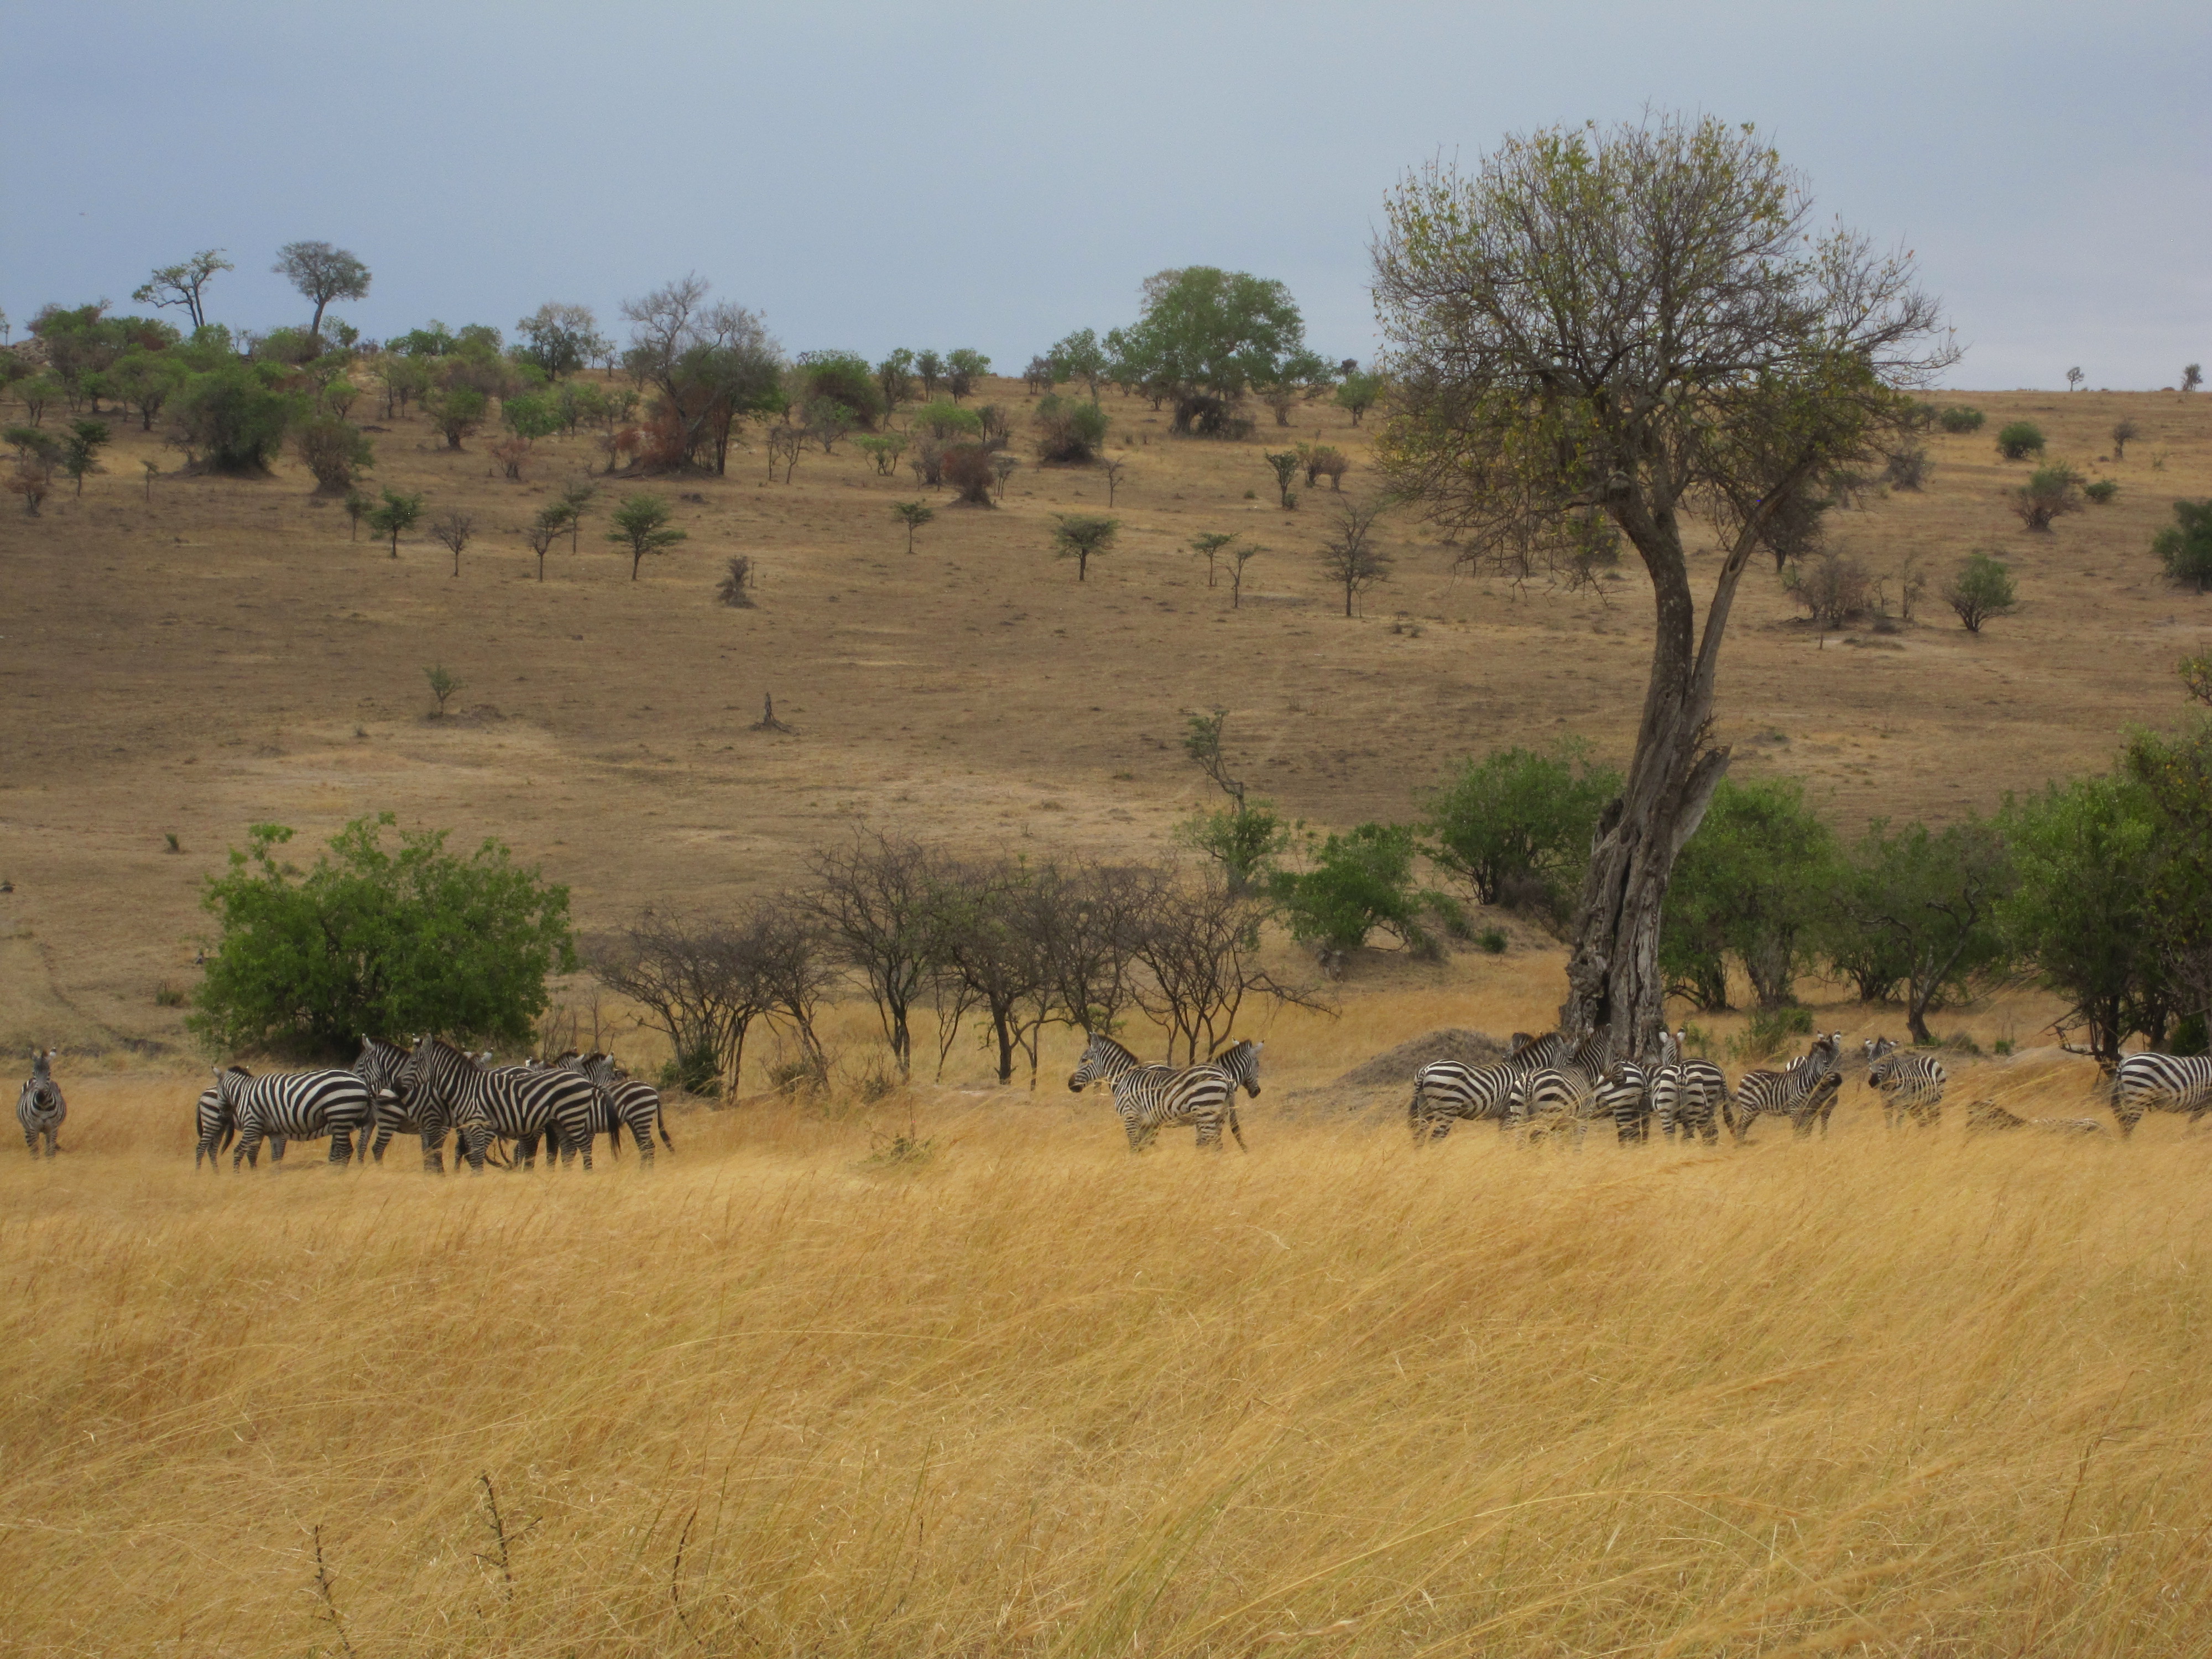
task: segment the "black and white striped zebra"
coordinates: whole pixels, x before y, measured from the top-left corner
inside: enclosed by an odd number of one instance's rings
[[[663,1145],[673,1150],[665,1128],[661,1098],[656,1088],[624,1073],[609,1054],[596,1051],[588,1054],[572,1053],[562,1054],[560,1064],[591,1079],[601,1096],[599,1124],[610,1136],[611,1152],[619,1150],[621,1127],[629,1127],[642,1164],[650,1164],[653,1159],[653,1133],[657,1129]]]
[[[2122,1058],[2112,1082],[2112,1107],[2123,1138],[2130,1137],[2145,1111],[2187,1112],[2191,1127],[2212,1108],[2212,1056],[2184,1056],[2157,1053],[2139,1053]]]
[[[1418,1146],[1446,1138],[1454,1121],[1494,1119],[1503,1133],[1511,1121],[1513,1089],[1518,1080],[1566,1058],[1568,1046],[1563,1035],[1555,1031],[1538,1037],[1516,1032],[1505,1058],[1478,1066],[1449,1059],[1431,1062],[1418,1073],[1408,1110],[1409,1130]]]
[[[1785,1071],[1758,1070],[1747,1073],[1736,1085],[1735,1134],[1739,1144],[1747,1137],[1753,1119],[1770,1113],[1788,1115],[1796,1138],[1808,1137],[1816,1123],[1825,1138],[1840,1085],[1840,1075],[1835,1069],[1841,1033],[1818,1036],[1806,1054],[1790,1061]]]
[[[373,1109],[369,1086],[351,1071],[335,1069],[252,1075],[241,1066],[216,1070],[218,1108],[234,1115],[239,1135],[233,1154],[234,1171],[244,1162],[258,1168],[258,1148],[264,1139],[307,1139],[330,1138],[329,1163],[343,1166],[352,1158],[354,1135],[366,1136]]]
[[[1565,1058],[1553,1058],[1536,1068],[1524,1072],[1509,1091],[1507,1118],[1509,1126],[1541,1133],[1571,1123],[1579,1143],[1589,1117],[1598,1109],[1597,1097],[1602,1077],[1614,1065],[1609,1036],[1595,1034],[1577,1043]],[[1565,1039],[1556,1031],[1516,1049],[1513,1060],[1539,1054],[1558,1055]],[[1641,1092],[1641,1071],[1636,1088]]]
[[[1599,1078],[1591,1097],[1595,1113],[1613,1118],[1619,1145],[1640,1144],[1648,1140],[1655,1109],[1654,1086],[1656,1078],[1663,1073],[1672,1079],[1673,1068],[1662,1066],[1649,1071],[1632,1061],[1615,1061]]]
[[[16,1114],[31,1156],[37,1158],[43,1139],[46,1157],[52,1158],[58,1152],[58,1131],[68,1113],[62,1091],[52,1074],[52,1062],[59,1051],[51,1049],[34,1054],[32,1073],[19,1094]]]
[[[1733,1128],[1732,1103],[1723,1073],[1710,1062],[1679,1060],[1656,1068],[1650,1075],[1649,1085],[1653,1120],[1662,1138],[1672,1141],[1679,1132],[1684,1145],[1700,1138],[1707,1146],[1718,1143],[1720,1119],[1724,1118]]]
[[[1868,1063],[1867,1083],[1881,1095],[1885,1127],[1893,1128],[1908,1121],[1924,1127],[1940,1124],[1942,1100],[1948,1078],[1945,1069],[1935,1056],[1905,1051],[1885,1036],[1867,1040],[1862,1047]]]
[[[1232,1077],[1231,1071],[1210,1062],[1189,1067],[1146,1063],[1109,1036],[1094,1033],[1068,1082],[1071,1091],[1080,1092],[1092,1081],[1107,1081],[1132,1151],[1142,1151],[1164,1125],[1188,1123],[1194,1127],[1198,1148],[1219,1150],[1225,1126],[1242,1150],[1248,1151],[1235,1110],[1234,1091],[1240,1082],[1257,1095],[1256,1042],[1232,1062],[1245,1076]]]
[[[394,1134],[406,1133],[419,1136],[425,1171],[444,1174],[443,1145],[452,1124],[442,1108],[411,1093],[405,1080],[411,1049],[402,1045],[365,1035],[353,1069],[372,1090],[374,1134],[368,1153],[380,1165]]]
[[[440,1038],[426,1037],[416,1039],[407,1069],[408,1097],[434,1103],[459,1132],[462,1152],[476,1171],[482,1171],[485,1147],[495,1136],[520,1142],[524,1168],[533,1167],[538,1139],[550,1133],[556,1146],[580,1150],[586,1170],[592,1169],[592,1125],[598,1091],[589,1079],[564,1067],[489,1067]]]
[[[210,1171],[219,1171],[219,1155],[234,1141],[238,1130],[235,1113],[224,1104],[218,1091],[212,1089],[202,1091],[195,1104],[195,1170],[204,1158]],[[286,1138],[274,1134],[265,1137],[274,1164],[281,1164],[285,1154]]]

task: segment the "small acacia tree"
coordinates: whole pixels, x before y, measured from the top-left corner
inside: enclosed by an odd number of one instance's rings
[[[223,249],[203,250],[179,264],[155,269],[149,281],[133,292],[132,299],[138,303],[149,303],[157,307],[177,307],[186,310],[194,331],[206,325],[204,294],[205,286],[217,271],[235,270],[234,264],[222,257]]]
[[[892,516],[904,525],[907,534],[907,552],[910,555],[915,551],[914,538],[916,531],[933,520],[934,511],[921,501],[894,502],[890,508]]]
[[[1232,609],[1241,609],[1241,591],[1249,564],[1252,559],[1270,550],[1266,545],[1252,543],[1238,543],[1226,550],[1231,581]]]
[[[1086,579],[1088,558],[1110,550],[1120,526],[1118,520],[1103,515],[1054,514],[1054,549],[1057,556],[1073,556],[1078,563],[1079,583]]]
[[[1355,370],[1345,374],[1336,390],[1335,402],[1350,414],[1355,428],[1361,424],[1365,412],[1376,402],[1382,392],[1383,382],[1378,375]]]
[[[2185,393],[2194,392],[2203,384],[2203,374],[2200,364],[2193,362],[2184,366],[2181,377],[2181,389]]]
[[[1231,895],[1241,896],[1256,890],[1273,862],[1289,844],[1291,831],[1270,800],[1249,799],[1246,783],[1231,771],[1224,744],[1228,709],[1217,706],[1207,712],[1189,714],[1183,741],[1184,753],[1228,799],[1228,805],[1211,811],[1201,808],[1175,828],[1176,840],[1219,865]]]
[[[424,669],[426,682],[435,700],[435,708],[433,717],[443,719],[448,700],[463,687],[464,683],[456,677],[441,662]]]
[[[1295,509],[1297,499],[1291,488],[1301,465],[1302,459],[1295,450],[1280,452],[1263,452],[1262,458],[1273,472],[1278,485],[1279,504],[1285,510]]]
[[[371,530],[390,538],[390,557],[396,559],[398,536],[416,525],[423,509],[424,497],[421,493],[404,493],[387,488],[381,492],[381,500],[364,514]]]
[[[1986,620],[2009,613],[2016,605],[2016,587],[2006,565],[1984,551],[1975,551],[1962,561],[1951,581],[1944,587],[1943,597],[1968,631],[1978,633]]]
[[[1346,500],[1338,503],[1334,525],[1324,537],[1318,556],[1324,574],[1344,592],[1346,617],[1354,617],[1358,600],[1372,586],[1389,578],[1394,557],[1374,544],[1376,524],[1389,503],[1381,498],[1365,501]]]
[[[2110,434],[2113,447],[2112,457],[2115,461],[2124,459],[2125,445],[2140,435],[2140,426],[2133,418],[2123,417],[2112,425]]]
[[[2084,510],[2081,475],[2063,462],[2040,466],[2031,474],[2027,483],[2012,491],[2011,507],[2030,532],[2047,532],[2057,517]]]
[[[2152,551],[2160,559],[2167,579],[2192,586],[2201,594],[2212,586],[2212,498],[2203,501],[2175,501],[2172,508],[2176,522],[2158,531],[2152,540]]]
[[[300,241],[284,245],[273,268],[315,306],[308,334],[319,349],[321,321],[327,306],[334,301],[365,299],[371,284],[371,270],[351,252],[322,241]]]
[[[452,575],[456,578],[459,575],[461,554],[473,534],[473,520],[471,515],[456,508],[447,511],[432,522],[430,529],[433,538],[448,548],[453,556]]]
[[[2033,422],[2023,420],[2010,422],[2000,428],[1996,439],[1996,448],[2004,459],[2013,460],[2024,459],[2031,454],[2040,454],[2045,449],[2046,441],[2039,428]]]
[[[1238,539],[1237,535],[1216,532],[1201,532],[1188,544],[1190,550],[1204,557],[1206,562],[1206,584],[1210,588],[1215,585],[1217,563],[1219,558],[1230,546]]]
[[[318,495],[345,495],[351,491],[359,472],[374,465],[373,448],[367,438],[348,421],[337,415],[324,415],[307,419],[292,434],[296,456],[316,479]]]
[[[632,559],[632,580],[637,580],[643,557],[650,554],[659,554],[688,538],[688,532],[670,526],[671,510],[666,500],[647,493],[626,497],[612,514],[613,528],[607,534],[607,541],[627,549]]]
[[[556,504],[541,510],[532,522],[524,529],[523,535],[535,558],[537,579],[542,585],[544,579],[544,562],[550,545],[564,526],[564,518]]]

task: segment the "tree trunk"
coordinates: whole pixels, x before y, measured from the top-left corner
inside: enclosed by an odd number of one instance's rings
[[[1655,586],[1656,612],[1653,656],[1636,750],[1623,790],[1601,814],[1570,939],[1567,997],[1559,1008],[1559,1028],[1575,1041],[1601,1031],[1610,1036],[1616,1055],[1634,1059],[1654,1051],[1664,1020],[1665,980],[1657,963],[1661,916],[1674,862],[1698,827],[1728,766],[1729,750],[1707,746],[1718,656],[1733,597],[1768,513],[1755,514],[1741,527],[1718,574],[1700,635],[1674,509],[1663,494],[1656,507],[1625,489],[1605,506],[1643,559]],[[1785,498],[1809,470],[1800,466],[1768,494],[1769,503]]]

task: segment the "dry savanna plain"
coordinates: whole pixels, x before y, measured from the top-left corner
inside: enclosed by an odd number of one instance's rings
[[[1548,592],[1467,572],[1410,516],[1385,523],[1395,571],[1350,618],[1316,563],[1327,485],[1283,512],[1260,452],[1295,438],[1348,451],[1347,492],[1370,490],[1366,429],[1320,404],[1244,443],[1176,440],[1146,402],[1109,396],[1121,539],[1083,581],[1050,551],[1051,513],[1106,508],[1099,471],[1022,465],[995,509],[939,507],[909,553],[889,505],[921,493],[843,445],[771,481],[757,447],[720,477],[617,480],[540,580],[519,531],[552,491],[598,461],[586,439],[547,439],[520,483],[412,419],[374,420],[374,479],[475,517],[462,559],[410,535],[393,557],[289,463],[263,480],[185,477],[154,436],[120,426],[104,474],[0,523],[0,1044],[57,1046],[71,1111],[57,1160],[0,1159],[0,1655],[2184,1655],[2212,1653],[2212,1138],[2155,1115],[2135,1138],[1889,1133],[1856,1074],[1825,1140],[1765,1127],[1744,1147],[1524,1147],[1481,1129],[1417,1155],[1403,1136],[1403,1091],[1337,1085],[1359,1062],[1436,1028],[1540,1029],[1562,994],[1559,950],[1511,917],[1504,955],[1362,953],[1318,1010],[1251,1010],[1267,1087],[1243,1114],[1250,1153],[1198,1157],[1184,1137],[1133,1159],[1103,1103],[1059,1087],[1075,1042],[1048,1036],[1041,1088],[991,1089],[984,1054],[958,1045],[942,1081],[866,1099],[872,1014],[839,1008],[827,1098],[675,1103],[657,1166],[433,1179],[410,1157],[338,1174],[302,1146],[281,1174],[194,1176],[189,1116],[204,1066],[173,1005],[206,930],[199,886],[255,821],[292,824],[301,854],[363,812],[502,841],[569,888],[581,928],[613,927],[646,905],[708,909],[801,881],[810,853],[866,822],[978,851],[1160,855],[1204,787],[1179,750],[1186,710],[1226,706],[1231,753],[1258,790],[1316,826],[1401,817],[1451,758],[1571,735],[1625,759],[1645,673],[1650,593],[1632,562],[1601,594]],[[1881,574],[1994,549],[2019,579],[2021,609],[1971,636],[1932,600],[1896,632],[1816,633],[1765,569],[1746,580],[1722,672],[1720,730],[1741,775],[1794,775],[1847,834],[1875,817],[1948,820],[2108,760],[2124,726],[2182,718],[2172,662],[2212,638],[2212,601],[2165,585],[2147,546],[2176,497],[2212,495],[2212,398],[2089,392],[1953,394],[1989,414],[1980,434],[1932,436],[1929,484],[1832,514],[1831,541]],[[2006,1059],[1950,1058],[1954,1099],[1994,1097],[2026,1115],[2096,1115],[2094,1067],[2047,1045],[2054,1000],[2015,986],[1936,1020]],[[2007,511],[1994,428],[2023,416],[2118,498],[2032,535]],[[689,539],[631,574],[604,535],[612,492],[664,493]],[[1261,540],[1239,609],[1185,544],[1203,531]],[[661,1050],[581,979],[559,994],[642,1070]],[[1810,984],[1821,1029],[1901,1035],[1899,1016]],[[761,573],[755,609],[717,605],[714,582],[735,553]],[[430,665],[464,682],[447,718],[430,718]],[[2106,434],[2125,414],[2142,433],[2115,461]],[[1024,422],[1018,382],[982,392]],[[790,732],[753,730],[767,695]]]

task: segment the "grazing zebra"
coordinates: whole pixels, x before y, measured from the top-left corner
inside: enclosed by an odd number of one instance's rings
[[[1094,1033],[1067,1084],[1072,1091],[1081,1092],[1091,1081],[1107,1081],[1133,1152],[1143,1150],[1165,1124],[1188,1123],[1195,1126],[1195,1145],[1201,1149],[1220,1149],[1224,1124],[1243,1151],[1248,1151],[1234,1106],[1234,1091],[1239,1082],[1257,1095],[1256,1043],[1233,1061],[1243,1076],[1233,1078],[1229,1071],[1212,1062],[1185,1068],[1144,1062],[1109,1036]]]
[[[1906,1052],[1885,1036],[1866,1040],[1863,1049],[1868,1063],[1867,1083],[1881,1095],[1885,1126],[1893,1129],[1908,1119],[1921,1127],[1936,1127],[1941,1121],[1941,1102],[1948,1078],[1944,1068],[1935,1056]]]
[[[642,1162],[648,1164],[654,1159],[652,1133],[657,1128],[663,1145],[673,1150],[665,1128],[660,1097],[657,1089],[622,1072],[609,1054],[596,1051],[589,1054],[565,1054],[558,1063],[589,1079],[601,1093],[598,1115],[611,1140],[611,1153],[619,1150],[621,1127],[629,1127]]]
[[[238,1127],[238,1139],[233,1155],[234,1172],[244,1161],[257,1168],[258,1150],[263,1139],[331,1139],[329,1163],[343,1166],[351,1159],[355,1133],[366,1137],[373,1108],[368,1085],[351,1071],[332,1070],[272,1073],[255,1077],[240,1066],[216,1070],[218,1110],[232,1113]]]
[[[520,1141],[524,1168],[533,1168],[538,1138],[550,1134],[555,1146],[580,1150],[586,1171],[592,1165],[592,1123],[598,1091],[589,1079],[564,1067],[485,1067],[473,1057],[437,1037],[421,1037],[415,1043],[405,1075],[410,1098],[436,1105],[458,1130],[462,1152],[476,1172],[482,1171],[485,1146],[494,1136]]]
[[[1513,1085],[1522,1078],[1551,1066],[1566,1057],[1565,1037],[1555,1031],[1538,1037],[1516,1031],[1505,1059],[1478,1066],[1446,1059],[1429,1063],[1418,1073],[1408,1109],[1408,1127],[1417,1145],[1444,1139],[1455,1121],[1496,1120],[1502,1133],[1511,1121]]]
[[[2145,1110],[2187,1112],[2191,1127],[2212,1108],[2212,1056],[2182,1056],[2156,1053],[2141,1053],[2123,1057],[2115,1074],[2112,1087],[2112,1106],[2123,1138],[2130,1137]]]
[[[1735,1135],[1739,1144],[1747,1138],[1753,1119],[1763,1114],[1782,1114],[1790,1116],[1795,1134],[1801,1139],[1809,1135],[1816,1121],[1824,1137],[1840,1085],[1840,1075],[1834,1071],[1842,1034],[1838,1033],[1817,1037],[1806,1055],[1792,1060],[1784,1073],[1759,1069],[1747,1073],[1737,1085]]]
[[[1984,1099],[1969,1103],[1966,1110],[1966,1127],[1969,1133],[1994,1132],[2027,1128],[2043,1133],[2104,1137],[2107,1133],[2103,1125],[2094,1119],[2057,1118],[2024,1119],[1992,1101]]]
[[[46,1157],[52,1158],[58,1153],[58,1132],[68,1112],[62,1091],[52,1076],[51,1061],[58,1054],[56,1048],[34,1054],[31,1075],[19,1095],[16,1114],[26,1139],[27,1147],[34,1158],[39,1155],[40,1140],[44,1139]]]
[[[238,1132],[235,1113],[225,1104],[217,1089],[203,1090],[195,1106],[195,1170],[199,1168],[204,1157],[210,1171],[219,1170],[219,1153],[229,1148]],[[271,1134],[265,1138],[275,1164],[282,1164],[287,1145],[284,1136]]]

